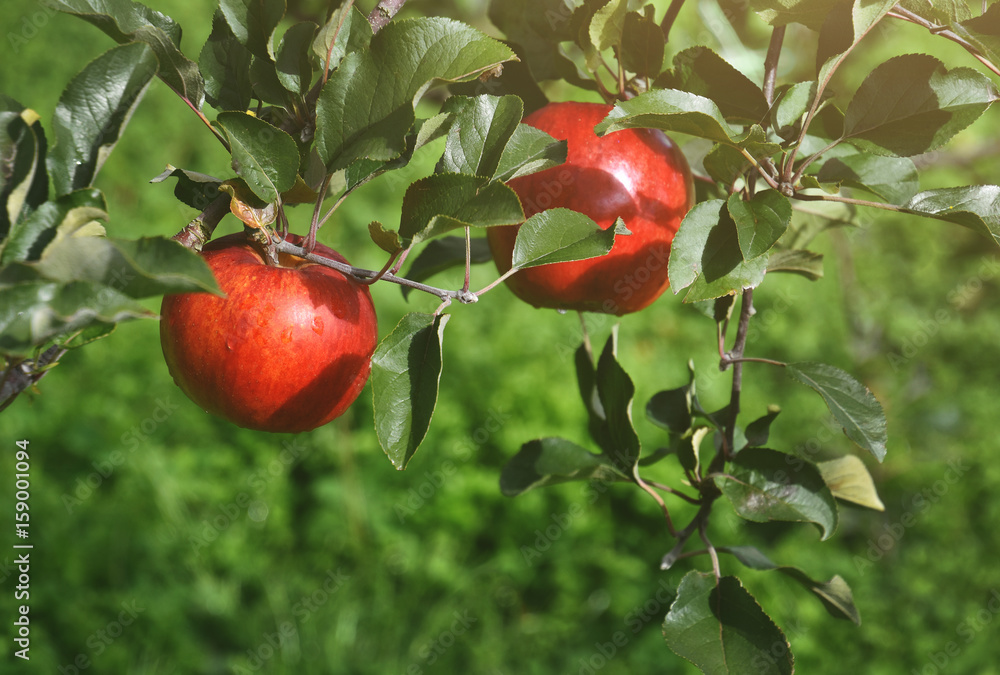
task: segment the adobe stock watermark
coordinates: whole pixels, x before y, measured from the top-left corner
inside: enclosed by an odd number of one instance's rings
[[[265,501],[254,498],[262,492],[271,481],[284,474],[287,469],[302,459],[311,450],[296,437],[282,442],[282,451],[267,466],[248,475],[245,482],[249,489],[239,492],[230,501],[216,507],[217,513],[209,518],[201,519],[200,528],[196,533],[189,536],[189,541],[195,554],[200,556],[201,551],[217,539],[246,513],[249,519],[259,523],[265,521],[269,510]]]
[[[425,672],[425,668],[434,665],[470,628],[478,619],[470,614],[469,609],[461,612],[455,611],[452,615],[453,619],[449,627],[438,634],[434,639],[429,641],[419,648],[418,655],[421,661],[413,663],[404,671],[405,675],[421,675]]]
[[[995,254],[988,259],[984,259],[976,273],[962,282],[952,287],[945,296],[950,309],[940,308],[931,317],[920,320],[916,329],[903,340],[899,348],[888,351],[886,357],[893,371],[897,372],[901,367],[914,358],[936,338],[944,326],[951,322],[956,312],[984,288],[984,283],[997,277],[1000,272],[1000,265]]]
[[[421,482],[408,490],[404,498],[398,499],[394,505],[394,510],[401,523],[405,523],[406,519],[414,514],[427,503],[449,478],[457,473],[460,465],[465,464],[476,456],[476,451],[480,448],[509,421],[511,416],[500,408],[490,408],[487,420],[473,431],[469,438],[455,445],[454,450],[457,457],[456,461],[449,459],[443,461],[437,469],[425,471]]]
[[[904,501],[905,511],[892,522],[883,524],[883,531],[877,538],[873,537],[868,540],[868,547],[865,552],[865,558],[855,554],[854,559],[855,566],[860,575],[864,575],[874,564],[878,562],[902,540],[907,530],[915,524],[921,515],[939,502],[950,490],[971,468],[963,464],[961,458],[950,460],[942,477]]]
[[[298,642],[298,625],[305,623],[337,593],[341,590],[351,577],[340,566],[335,569],[327,569],[322,582],[311,592],[300,597],[291,608],[291,612],[296,621],[283,621],[278,624],[275,631],[263,633],[257,645],[247,649],[245,663],[233,666],[233,672],[237,675],[248,675],[259,671],[284,648],[293,642]]]
[[[123,433],[120,438],[122,448],[113,450],[104,457],[91,463],[94,471],[82,477],[77,478],[75,487],[72,492],[66,492],[61,495],[61,500],[68,514],[72,514],[74,510],[95,494],[117,469],[126,463],[131,455],[146,443],[159,427],[167,421],[180,406],[172,401],[173,391],[162,398],[158,397],[153,400],[155,404],[149,415]]]
[[[105,652],[116,640],[120,638],[146,608],[138,606],[136,599],[120,603],[122,610],[118,613],[117,617],[102,628],[90,634],[85,641],[86,646],[91,651],[78,653],[71,664],[58,666],[59,675],[77,675],[93,665],[93,660]]]
[[[989,598],[984,607],[974,614],[968,616],[955,627],[956,640],[950,640],[939,649],[928,653],[926,663],[919,670],[914,667],[911,671],[911,675],[937,675],[943,672],[951,665],[953,660],[959,657],[967,646],[973,642],[992,622],[1000,610],[1000,592],[996,589],[991,589]]]
[[[39,33],[58,12],[56,9],[37,3],[39,10],[22,17],[19,23],[15,24],[15,30],[8,31],[7,38],[14,54],[18,55],[22,47]]]

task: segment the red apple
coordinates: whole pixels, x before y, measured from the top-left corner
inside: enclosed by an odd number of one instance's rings
[[[661,132],[643,129],[625,130],[598,137],[592,129],[612,110],[610,105],[590,103],[551,103],[526,117],[523,122],[567,142],[567,158],[565,164],[509,181],[509,185],[520,197],[526,218],[548,208],[565,207],[587,215],[606,230],[621,216],[632,235],[617,237],[611,252],[604,257],[532,267],[515,273],[505,282],[516,296],[537,307],[591,311],[621,315],[644,309],[668,288],[667,263],[672,239],[694,200],[693,180],[687,161],[674,143]],[[496,266],[501,273],[509,271],[518,226],[490,227],[488,237]]]
[[[269,432],[299,432],[314,429],[341,415],[358,396],[370,374],[370,360],[377,343],[376,315],[368,287],[328,267],[281,253],[278,267],[267,264],[240,232],[207,243],[202,252],[226,298],[202,292],[165,296],[161,311],[161,344],[167,366],[177,385],[199,406],[240,426]],[[342,262],[347,262],[335,250],[317,244],[314,253]],[[293,236],[289,239],[297,244],[302,238]]]

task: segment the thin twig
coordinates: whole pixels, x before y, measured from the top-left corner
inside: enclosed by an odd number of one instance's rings
[[[672,521],[667,505],[661,496],[640,477],[638,470],[638,464],[633,465],[633,477],[637,485],[651,496],[658,503],[665,518],[668,529],[672,536],[676,536],[677,533]]]
[[[729,410],[729,419],[726,424],[722,451],[724,460],[730,459],[734,451],[734,442],[736,422],[740,407],[740,401],[742,389],[742,365],[748,332],[750,319],[753,313],[753,288],[744,290],[741,306],[741,312],[733,348],[728,355],[733,361],[733,377]]]
[[[684,3],[684,0],[673,0],[668,8],[663,20],[660,25],[664,38],[665,42],[669,41],[669,33]]]
[[[781,53],[786,26],[781,24],[773,29],[765,61],[765,74],[763,82],[763,92],[767,103],[769,107],[773,105],[774,101],[774,94],[778,61]]]
[[[1000,67],[990,61],[973,45],[945,26],[938,25],[898,5],[886,15],[893,18],[907,21],[924,27],[931,33],[945,38],[959,44],[990,70],[1000,77]]]

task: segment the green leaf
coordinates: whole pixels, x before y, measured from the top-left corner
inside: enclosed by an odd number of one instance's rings
[[[885,507],[879,497],[871,476],[861,459],[853,455],[846,455],[836,459],[816,463],[826,483],[834,497],[868,508],[879,511],[884,511]]]
[[[453,115],[454,119],[447,136],[445,148],[439,167],[442,172],[458,173],[492,178],[496,172],[507,144],[518,127],[523,111],[523,103],[514,95],[499,97],[482,95],[477,97],[451,96],[442,107],[442,111]]]
[[[205,100],[204,83],[197,64],[185,57],[179,48],[181,37],[181,27],[170,18],[139,3],[128,0],[42,0],[45,5],[59,11],[75,15],[93,24],[121,45],[137,42],[145,43],[154,51],[158,66],[158,75],[164,82],[195,109],[200,110]]]
[[[176,168],[168,164],[162,173],[150,180],[150,183],[161,183],[172,177],[177,178],[177,183],[174,189],[174,195],[183,203],[200,211],[205,210],[212,201],[219,196],[219,189],[222,184],[222,180],[215,177],[200,173]]]
[[[352,191],[361,185],[388,171],[404,167],[408,164],[415,152],[425,145],[447,134],[452,122],[452,117],[444,112],[430,118],[416,121],[414,130],[407,134],[405,141],[406,147],[402,154],[388,161],[361,159],[355,161],[346,168],[344,174],[347,190]]]
[[[865,79],[847,108],[845,120],[845,139],[857,147],[872,153],[905,157],[923,153],[938,148],[977,119],[1000,95],[995,85],[985,76],[968,68],[956,68],[949,71],[936,58],[922,54],[911,54],[893,58],[880,65]]]
[[[435,174],[419,180],[409,186],[403,198],[400,231],[400,237],[418,242],[426,240],[455,228],[468,226],[483,227],[495,225],[511,225],[523,221],[523,212],[516,194],[503,183],[489,182],[486,178],[459,174]]]
[[[689,471],[697,473],[699,462],[699,446],[707,431],[704,427],[694,428],[694,411],[700,408],[697,399],[693,361],[688,361],[689,379],[687,384],[677,388],[656,393],[647,403],[646,416],[654,424],[670,432],[670,446],[668,452],[676,453],[682,466]],[[649,462],[653,461],[652,457],[645,460]]]
[[[737,192],[727,200],[727,208],[736,226],[739,244],[744,260],[750,260],[766,253],[786,231],[791,218],[791,204],[787,197],[775,190],[760,191],[749,201],[743,200]]]
[[[507,462],[500,475],[500,489],[505,496],[513,497],[536,488],[572,481],[609,480],[622,480],[604,456],[592,453],[577,444],[562,438],[551,437],[533,440],[523,445],[516,455]]]
[[[765,571],[776,570],[788,576],[816,595],[834,618],[850,620],[859,626],[861,622],[859,612],[853,600],[851,589],[840,575],[834,575],[827,583],[814,580],[798,568],[791,566],[780,566],[774,563],[764,554],[753,546],[739,546],[737,547],[717,547],[718,551],[733,555],[743,564],[751,569]]]
[[[504,148],[499,163],[495,171],[494,180],[506,182],[514,178],[544,170],[565,163],[568,143],[564,140],[558,141],[545,132],[524,124],[518,124],[511,137]]]
[[[564,79],[573,84],[591,89],[595,88],[593,81],[588,79],[566,55],[559,46],[560,42],[575,39],[570,27],[576,3],[571,0],[491,0],[489,10],[489,19],[496,26],[514,43],[520,47],[523,57],[536,81]]]
[[[731,185],[751,167],[750,163],[739,150],[729,145],[721,144],[715,144],[703,159],[703,166],[711,178],[721,185],[727,186]]]
[[[595,11],[588,28],[590,42],[599,51],[603,51],[621,43],[623,29],[626,15],[628,11],[628,0],[606,0],[605,4]]]
[[[229,139],[232,155],[232,168],[248,185],[257,197],[268,203],[277,201],[279,194],[291,188],[295,183],[299,162],[298,149],[293,138],[285,132],[249,114],[238,112],[223,112],[218,116],[217,123]]]
[[[581,399],[588,414],[588,432],[592,438],[605,453],[613,447],[609,437],[606,415],[597,388],[597,372],[592,353],[586,344],[581,344],[577,349],[574,355],[574,362]]]
[[[466,260],[466,242],[465,237],[453,236],[444,236],[428,242],[410,266],[405,276],[412,281],[421,282],[443,271],[457,267],[464,267]],[[485,238],[471,238],[471,263],[476,264],[491,262],[492,257],[488,242]],[[403,296],[407,297],[412,289],[401,285]]]
[[[618,470],[624,472],[631,472],[639,457],[641,450],[639,439],[634,429],[631,412],[631,406],[635,391],[634,384],[617,360],[617,325],[615,325],[598,360],[596,375],[596,388],[605,417],[609,446],[603,449]]]
[[[994,64],[1000,63],[1000,8],[994,2],[981,16],[953,23],[951,27],[952,31],[967,42],[989,61]]]
[[[715,483],[732,504],[737,514],[745,519],[756,522],[782,521],[811,522],[819,526],[822,541],[830,537],[837,525],[837,506],[818,469],[813,464],[787,454],[763,447],[747,447],[737,453],[728,467],[728,473],[715,478]]]
[[[838,67],[876,24],[882,20],[892,7],[896,4],[896,0],[853,0],[849,9],[843,4],[839,4],[829,15],[822,26],[817,56],[818,68],[818,81],[823,87],[827,85]]]
[[[925,216],[958,224],[979,232],[1000,244],[1000,185],[975,185],[953,188],[948,188],[924,191],[914,196],[903,208],[904,212]]]
[[[250,77],[251,54],[238,40],[227,23],[221,11],[217,9],[212,19],[212,30],[199,56],[199,68],[205,79],[205,97],[208,103],[219,110],[246,111],[250,104],[253,92]]]
[[[25,219],[13,226],[9,239],[0,254],[0,265],[6,265],[16,261],[32,261],[40,258],[44,249],[60,236],[68,236],[96,221],[107,221],[106,203],[103,196],[99,190],[91,188],[68,193],[54,201],[45,202],[41,205]]]
[[[375,427],[381,446],[397,470],[404,470],[427,433],[436,404],[442,365],[442,349],[443,332],[450,315],[437,315],[410,313],[404,316],[390,334],[384,338],[373,355],[371,379],[375,414]]]
[[[201,292],[222,293],[210,269],[200,256],[174,241],[161,237],[142,238],[134,241],[94,236],[64,238],[48,247],[41,259],[32,266],[47,279],[61,282],[86,281],[106,286],[131,298],[157,296],[170,293]]]
[[[745,434],[748,445],[755,447],[762,447],[768,442],[770,426],[781,411],[779,406],[770,405],[767,409],[767,414],[762,417],[755,420],[746,427]]]
[[[12,226],[26,217],[46,200],[48,193],[48,176],[45,169],[46,141],[43,129],[35,112],[0,94],[0,155],[3,159],[3,166],[0,172],[0,242],[4,241],[10,233]]]
[[[618,102],[605,119],[595,127],[596,134],[602,135],[629,128],[654,128],[669,132],[677,132],[708,139],[714,142],[748,149],[752,153],[768,155],[779,150],[777,144],[765,142],[764,132],[759,125],[753,125],[748,130],[740,132],[730,127],[716,103],[707,97],[675,89],[657,89],[639,95],[632,99]]]
[[[767,116],[769,107],[761,88],[708,47],[696,46],[682,51],[673,57],[673,70],[656,83],[668,88],[682,90],[711,100],[715,103],[725,119],[750,124],[762,122]]]
[[[275,29],[285,14],[285,0],[220,0],[219,8],[240,44],[258,58],[268,60],[272,58],[271,39]]]
[[[663,30],[654,20],[637,12],[629,12],[625,18],[621,41],[621,50],[620,59],[625,69],[633,72],[640,77],[656,78],[662,71],[665,47]]]
[[[451,82],[468,80],[513,58],[513,52],[507,47],[470,27],[449,19],[428,18],[392,22],[372,38],[369,50],[348,54],[323,87],[317,106],[316,149],[329,170],[341,169],[361,158],[386,161],[401,154],[405,148],[405,137],[414,121],[414,106],[424,91],[435,81]]]
[[[762,256],[746,261],[741,250],[737,228],[723,200],[711,200],[697,204],[685,217],[672,244],[671,255],[668,264],[668,273],[671,288],[675,294],[686,288],[691,287],[685,296],[684,302],[712,299],[758,286],[763,279],[767,265],[767,256]]]
[[[388,253],[393,254],[400,252],[404,248],[399,237],[398,232],[386,229],[380,221],[372,221],[369,225],[369,234],[372,241],[384,251]]]
[[[134,43],[113,48],[97,58],[72,79],[61,95],[53,117],[54,146],[47,159],[48,168],[57,197],[90,186],[115,145],[157,70],[156,57],[146,44]]]
[[[792,85],[783,92],[772,110],[772,122],[776,133],[786,140],[793,140],[799,135],[800,127],[804,117],[815,99],[817,86],[816,82],[801,82]]]
[[[127,296],[110,287],[90,282],[73,282],[65,285],[57,282],[39,280],[31,282],[0,285],[4,301],[0,305],[0,353],[25,355],[56,337],[97,324],[108,324],[135,318],[149,318],[156,316]]]
[[[940,25],[946,25],[954,21],[959,21],[971,18],[972,14],[965,0],[904,0],[898,4],[903,7],[926,19]]]
[[[757,12],[765,21],[773,26],[784,25],[795,22],[800,23],[817,30],[824,20],[828,12],[837,4],[838,0],[750,0],[750,8]]]
[[[367,48],[373,35],[371,25],[356,5],[352,5],[346,15],[342,6],[334,10],[326,24],[318,31],[312,45],[313,54],[318,58],[322,68],[336,69],[347,54]]]
[[[538,213],[527,219],[518,231],[512,256],[512,268],[521,269],[548,264],[586,259],[605,255],[612,249],[616,235],[630,234],[619,217],[613,227],[603,229],[586,215],[564,208],[555,208]]]
[[[305,95],[311,84],[313,70],[310,57],[313,41],[319,27],[311,21],[302,21],[288,28],[282,37],[275,59],[277,78],[286,89],[294,94]]]
[[[790,675],[793,671],[793,660],[787,639],[736,577],[726,576],[717,581],[714,574],[692,571],[685,575],[678,588],[676,597],[663,623],[663,633],[668,646],[677,654],[693,663],[707,675],[744,675],[751,664],[759,675]]]
[[[835,418],[850,439],[873,455],[881,462],[886,454],[886,418],[881,405],[868,389],[849,374],[836,367],[820,363],[800,362],[785,365],[789,376],[817,391],[823,398]]]
[[[798,274],[812,280],[817,280],[823,277],[824,272],[823,263],[823,255],[808,250],[796,249],[774,248],[768,257],[767,272],[782,272]]]
[[[899,205],[904,204],[916,194],[919,188],[919,181],[916,167],[911,159],[880,156],[862,153],[838,157],[834,157],[826,161],[816,176],[817,181],[862,189],[870,192],[888,203]]]

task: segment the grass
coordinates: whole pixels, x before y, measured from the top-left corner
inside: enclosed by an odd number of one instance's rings
[[[509,500],[498,493],[498,471],[524,441],[555,434],[588,444],[569,355],[580,339],[576,317],[529,309],[502,288],[472,307],[455,307],[447,329],[441,397],[428,438],[406,472],[395,472],[378,447],[367,390],[347,416],[306,436],[275,436],[238,429],[195,408],[173,385],[160,356],[156,322],[125,323],[110,337],[69,355],[38,389],[0,416],[6,476],[13,474],[14,441],[28,438],[31,452],[31,664],[13,658],[12,602],[5,602],[0,653],[4,672],[219,673],[608,673],[697,672],[666,649],[658,627],[684,571],[707,566],[702,558],[661,573],[658,559],[672,546],[654,502],[622,486],[597,495],[571,483]],[[851,586],[864,621],[860,627],[836,620],[786,576],[744,570],[724,559],[790,637],[799,673],[998,672],[992,636],[1000,584],[996,577],[999,470],[995,461],[998,303],[997,251],[988,241],[953,225],[874,214],[863,229],[833,233],[822,241],[827,277],[816,283],[777,274],[760,288],[750,355],[834,363],[864,380],[884,403],[889,420],[889,453],[883,465],[865,457],[887,509],[884,514],[844,506],[838,532],[824,543],[811,525],[746,524],[720,504],[711,531],[717,544],[756,544],[778,563],[796,565],[820,580],[840,573]],[[194,214],[173,202],[169,187],[144,183],[168,163],[210,173],[225,173],[227,159],[164,87],[154,85],[98,181],[113,208],[109,231],[118,236],[171,235]],[[724,405],[729,377],[717,372],[710,322],[668,294],[650,310],[621,320],[621,360],[636,382],[636,424],[646,449],[662,439],[641,413],[650,395],[685,382],[687,360],[693,358],[706,404]],[[80,65],[110,45],[96,29],[70,17],[53,16],[24,44],[6,41],[0,88],[50,118],[61,86]],[[743,407],[750,420],[775,402],[782,407],[771,441],[776,450],[811,451],[810,439],[823,438],[822,453],[855,452],[846,438],[824,436],[828,415],[820,399],[772,367],[750,364]],[[363,230],[371,218],[395,225],[399,194],[383,181],[353,198],[321,237],[360,265],[380,266]],[[948,165],[997,137],[996,110],[959,138],[924,185],[960,184],[996,174],[996,155]],[[379,283],[374,289],[383,336],[406,310],[434,308],[431,297],[404,302],[396,287]],[[185,46],[192,55],[208,33],[192,8],[175,2],[163,7],[186,27]],[[11,548],[0,555],[3,594],[10,600],[17,578]],[[8,9],[14,34],[37,8],[21,0]],[[13,480],[0,482],[0,513],[13,513]],[[412,170],[411,179],[434,164],[433,147]],[[594,338],[603,342],[612,322],[597,316]],[[664,465],[661,477],[676,483],[678,471]],[[675,520],[691,512],[678,505]]]

